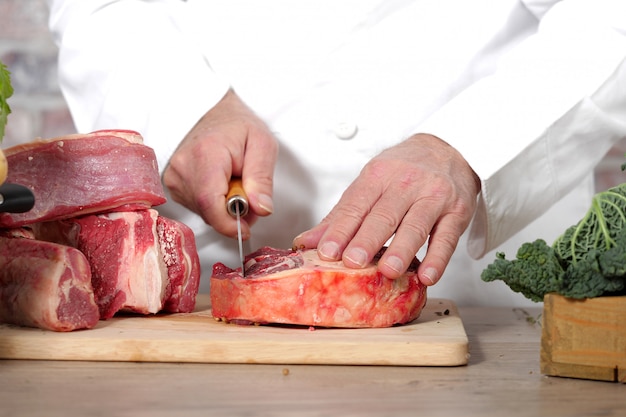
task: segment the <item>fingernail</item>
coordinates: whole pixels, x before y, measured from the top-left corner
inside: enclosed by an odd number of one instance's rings
[[[358,248],[353,248],[351,249],[345,253],[345,257],[353,263],[354,263],[361,267],[365,266],[365,265],[367,258],[367,254],[364,249]]]
[[[395,256],[390,256],[385,262],[386,265],[393,270],[399,273],[404,270],[404,266],[402,261],[399,257]]]
[[[298,249],[302,249],[306,246],[297,243],[302,237],[305,234],[303,233],[302,233],[298,235],[292,240],[292,249],[296,250]]]
[[[422,276],[428,281],[431,283],[426,285],[431,285],[435,284],[438,280],[439,278],[438,273],[436,269],[431,267],[428,267],[423,271]]]
[[[271,197],[269,195],[265,194],[260,194],[258,197],[258,203],[261,208],[269,213],[273,213],[273,201]]]
[[[339,246],[337,243],[330,241],[331,242],[326,242],[321,245],[318,249],[318,251],[323,258],[335,260],[339,258]]]

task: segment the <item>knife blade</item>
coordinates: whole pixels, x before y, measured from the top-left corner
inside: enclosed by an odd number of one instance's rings
[[[229,190],[226,197],[226,209],[229,214],[236,219],[237,223],[238,245],[240,262],[241,264],[242,276],[245,276],[245,272],[242,235],[241,226],[241,218],[245,216],[248,212],[249,207],[246,194],[243,188],[242,182],[240,178],[232,178],[229,184]]]

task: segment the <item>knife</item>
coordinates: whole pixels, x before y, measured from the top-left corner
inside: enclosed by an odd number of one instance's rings
[[[237,224],[238,244],[242,275],[245,276],[243,245],[241,227],[241,217],[244,217],[248,212],[249,207],[248,205],[247,196],[243,188],[241,178],[232,178],[229,184],[229,190],[226,197],[226,207],[227,211],[232,217],[236,218]]]

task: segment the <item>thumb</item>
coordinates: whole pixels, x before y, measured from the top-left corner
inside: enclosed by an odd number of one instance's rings
[[[275,165],[278,154],[278,147],[277,142],[268,131],[263,139],[248,141],[245,152],[242,179],[243,188],[247,195],[250,208],[253,213],[260,216],[267,216],[273,212],[273,178]]]
[[[273,203],[272,180],[267,178],[263,181],[251,180],[244,180],[244,188],[248,197],[249,206],[252,212],[260,216],[267,216],[273,212]]]

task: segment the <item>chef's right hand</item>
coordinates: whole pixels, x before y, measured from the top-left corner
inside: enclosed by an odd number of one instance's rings
[[[172,199],[198,214],[219,233],[233,237],[237,235],[236,221],[226,212],[226,197],[230,177],[241,177],[244,189],[247,194],[250,212],[242,221],[242,235],[245,240],[250,237],[250,227],[258,216],[266,216],[273,212],[273,174],[278,152],[278,143],[266,124],[249,108],[241,100],[232,89],[221,100],[201,118],[185,137],[171,158],[163,174],[163,182],[170,191]]]

